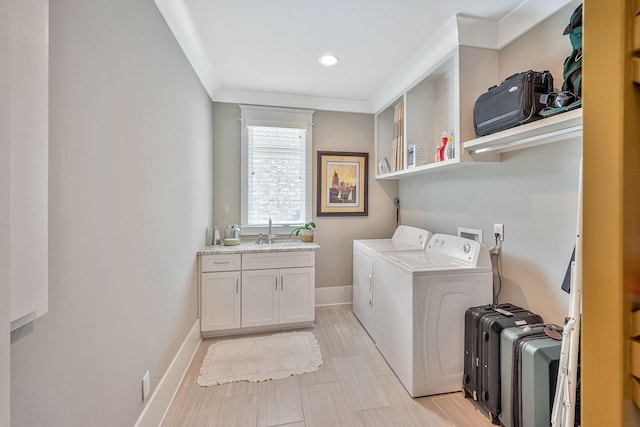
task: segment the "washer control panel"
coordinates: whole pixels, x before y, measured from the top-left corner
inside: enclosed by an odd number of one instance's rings
[[[393,242],[400,245],[406,245],[407,249],[424,250],[431,236],[430,232],[426,230],[410,226],[400,225],[395,231],[392,237]]]
[[[471,265],[475,266],[481,249],[481,243],[476,241],[456,236],[440,234],[435,234],[428,243],[426,251],[429,252],[441,254],[448,256],[453,257]]]

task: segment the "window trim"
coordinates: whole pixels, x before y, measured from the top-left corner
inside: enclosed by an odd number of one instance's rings
[[[309,110],[262,106],[240,105],[241,113],[241,199],[240,203],[241,223],[244,234],[255,235],[268,232],[268,224],[248,226],[248,174],[248,126],[265,126],[282,127],[306,129],[305,149],[305,218],[303,223],[273,226],[275,232],[281,235],[290,233],[294,228],[312,220],[313,215],[312,208],[313,192],[312,179],[312,156],[313,152],[312,135],[312,116],[315,110]]]

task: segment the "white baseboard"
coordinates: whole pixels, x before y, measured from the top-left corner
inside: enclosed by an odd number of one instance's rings
[[[337,286],[335,287],[323,287],[315,289],[315,302],[316,306],[336,305],[345,304],[352,304],[352,286]]]
[[[161,425],[182,381],[201,342],[200,327],[200,319],[197,319],[193,326],[186,337],[154,391],[134,426],[135,427],[157,427]]]

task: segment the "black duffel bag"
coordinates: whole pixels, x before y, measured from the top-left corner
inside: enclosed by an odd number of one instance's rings
[[[540,96],[553,92],[553,77],[549,71],[538,72],[530,70],[510,76],[499,85],[491,88],[477,99],[474,108],[474,128],[477,136],[483,136],[537,120],[541,118],[539,112],[547,105],[541,101]]]

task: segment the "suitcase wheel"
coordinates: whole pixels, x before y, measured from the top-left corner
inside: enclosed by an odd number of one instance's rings
[[[472,396],[472,394],[463,387],[462,392],[463,390],[463,396],[466,398],[471,398]]]
[[[500,421],[499,420],[498,416],[497,416],[490,412],[489,415],[490,420],[492,424],[497,425],[501,425]]]

